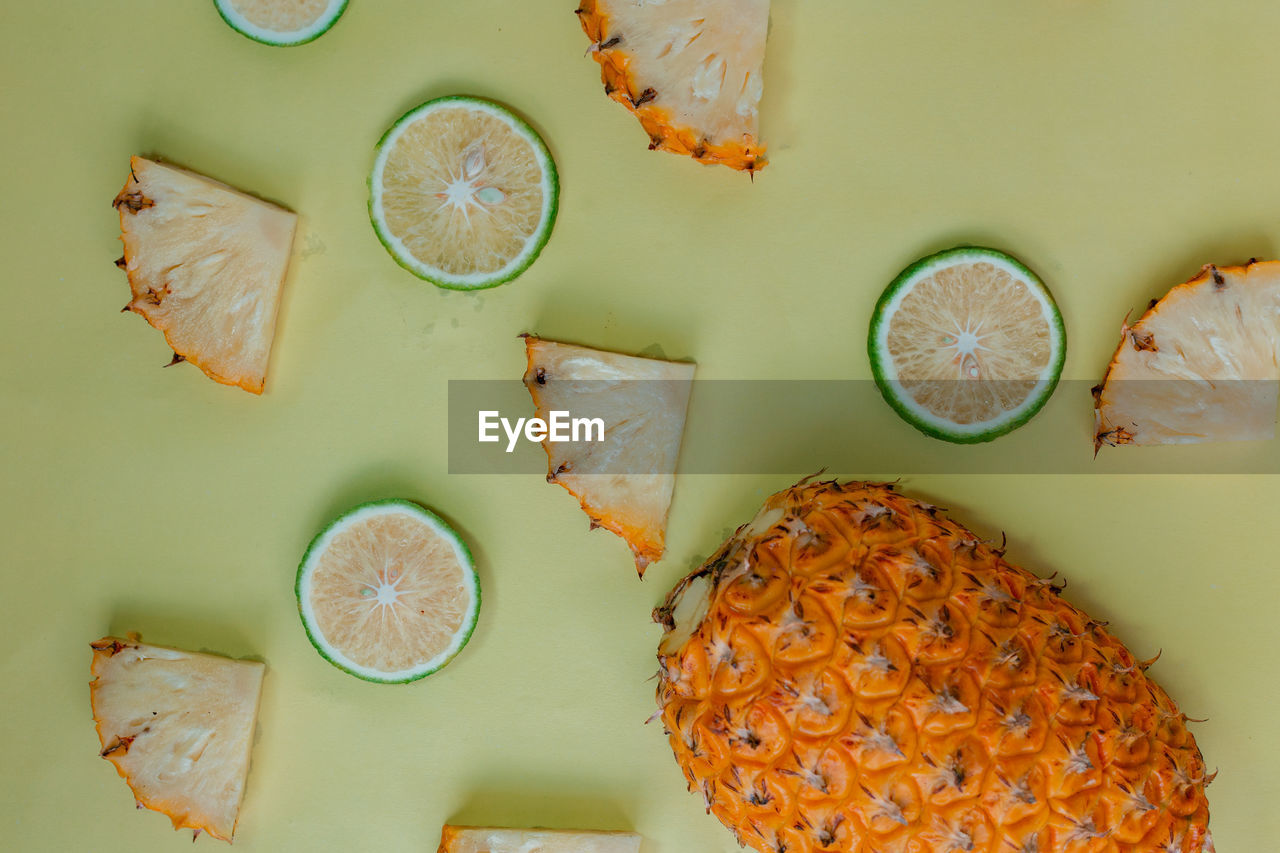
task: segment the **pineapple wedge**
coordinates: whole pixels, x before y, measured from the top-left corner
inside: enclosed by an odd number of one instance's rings
[[[195,173],[134,156],[128,181],[113,203],[119,214],[125,255],[116,263],[127,272],[133,297],[124,310],[138,313],[163,333],[175,354],[174,361],[190,361],[215,381],[262,394],[296,224],[297,215]]]
[[[1205,266],[1198,276],[1170,290],[1163,298],[1154,302],[1135,324],[1123,326],[1121,340],[1102,383],[1095,388],[1095,450],[1103,445],[1192,443],[1210,441],[1270,439],[1274,437],[1280,375],[1280,262],[1251,262],[1241,267]]]
[[[191,828],[229,842],[233,837],[244,789],[264,672],[264,664],[141,644],[136,640],[107,637],[90,644],[94,652],[92,664],[91,702],[104,758],[111,761],[132,790],[139,806],[167,814],[176,829]]]
[[[479,827],[463,827],[446,825],[443,829],[441,843],[437,853],[639,853],[641,838],[638,834],[619,832],[589,832],[554,830],[525,830]]]
[[[650,148],[690,156],[704,164],[720,163],[752,174],[765,166],[764,148],[758,141],[758,108],[763,92],[763,66],[771,0],[582,0],[576,14],[592,43],[591,54],[600,65],[606,93],[636,116],[651,139]]]
[[[674,487],[676,467],[695,365],[624,355],[525,336],[528,367],[524,379],[537,409],[537,417],[546,420],[554,410],[604,420],[603,442],[542,443],[549,457],[548,481],[559,484],[578,498],[594,527],[603,527],[622,537],[632,549],[639,575],[664,553],[666,519]]]

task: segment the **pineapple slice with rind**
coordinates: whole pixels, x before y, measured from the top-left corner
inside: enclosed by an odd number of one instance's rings
[[[264,664],[143,644],[137,640],[106,637],[93,643],[91,702],[104,758],[112,762],[131,788],[139,805],[168,815],[177,829],[191,828],[230,842],[233,836],[245,785],[264,672]]]
[[[574,417],[601,418],[604,423],[603,441],[542,442],[549,458],[548,481],[559,484],[576,496],[595,527],[603,527],[622,537],[632,549],[639,575],[664,553],[666,519],[674,487],[676,467],[695,365],[625,355],[525,336],[528,370],[523,378],[537,408],[537,417],[548,421],[551,412],[564,411]]]
[[[1121,340],[1102,383],[1094,389],[1096,422],[1095,449],[1103,445],[1192,443],[1210,441],[1270,439],[1274,436],[1280,373],[1280,261],[1251,262],[1243,266],[1225,267],[1205,266],[1197,277],[1177,286],[1150,307],[1133,325],[1124,324]]]
[[[124,309],[139,314],[164,334],[178,361],[190,361],[214,380],[260,394],[263,390],[297,218],[296,214],[189,171],[134,156],[128,181],[113,203],[120,215],[124,256],[117,263],[127,272],[133,297]]]
[[[687,155],[703,163],[719,163],[752,173],[765,166],[764,147],[758,141],[758,110],[763,91],[763,66],[770,8],[770,0],[583,0],[577,12],[585,32],[592,41],[591,54],[600,65],[606,93],[634,114],[651,138],[651,148]]]
[[[468,827],[444,825],[438,853],[639,853],[641,837],[635,833],[617,832],[598,832],[534,829],[513,829],[486,827]]]

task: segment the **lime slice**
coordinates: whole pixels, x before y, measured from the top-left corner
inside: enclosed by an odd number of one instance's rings
[[[411,682],[438,671],[462,650],[474,630],[482,597],[469,550],[454,531],[438,517],[414,503],[401,499],[362,504],[335,520],[312,541],[299,568],[295,589],[302,620],[309,638],[320,654],[340,669],[365,680],[387,683]]]
[[[254,41],[273,46],[293,46],[313,41],[329,30],[346,9],[348,0],[214,0],[216,8],[226,23],[238,32]]]
[[[928,435],[953,442],[972,443],[992,440],[1026,423],[1047,401],[1057,384],[1065,356],[1064,324],[1053,298],[1039,278],[1015,258],[990,248],[959,247],[924,258],[907,267],[889,286],[878,300],[871,323],[868,346],[874,377],[885,399],[904,419]]]
[[[476,98],[456,96],[429,101],[401,117],[381,139],[370,182],[370,217],[379,238],[398,263],[415,274],[442,287],[467,290],[493,287],[517,277],[534,261],[549,238],[558,207],[559,183],[554,163],[543,141],[527,124],[502,106]]]

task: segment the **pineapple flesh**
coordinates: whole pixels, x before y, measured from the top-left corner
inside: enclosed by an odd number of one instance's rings
[[[593,527],[602,527],[622,537],[632,549],[639,575],[664,553],[666,519],[674,488],[676,467],[695,365],[618,354],[526,336],[527,369],[524,380],[537,409],[536,417],[546,420],[553,411],[569,412],[574,417],[601,418],[604,422],[604,441],[542,442],[549,459],[547,481],[559,484],[578,498]]]
[[[445,825],[438,853],[639,853],[641,839],[638,834],[620,832],[589,832],[536,829],[514,829],[479,827],[464,827]]]
[[[197,174],[139,157],[132,157],[130,178],[113,203],[120,215],[124,256],[116,263],[127,272],[133,298],[124,309],[141,315],[165,335],[176,361],[189,361],[214,380],[262,394],[297,218],[295,214]]]
[[[920,853],[1209,853],[1207,784],[1211,780],[1184,715],[1130,652],[1099,623],[1060,598],[1058,587],[1004,561],[1003,550],[984,543],[933,507],[899,495],[888,484],[804,482],[769,499],[754,521],[740,528],[707,563],[679,583],[654,616],[667,629],[659,649],[658,706],[673,750],[690,786],[742,843],[762,853],[910,851]]]
[[[1271,439],[1274,435],[1280,375],[1280,261],[1255,262],[1235,267],[1205,266],[1199,275],[1155,301],[1136,323],[1124,326],[1121,340],[1102,383],[1095,388],[1095,450],[1103,445],[1192,443],[1208,441]]]
[[[244,790],[264,672],[264,664],[147,645],[136,640],[106,637],[91,644],[93,649],[91,701],[104,759],[111,761],[132,790],[139,806],[167,814],[176,829],[189,828],[228,841],[232,839]]]
[[[763,66],[770,8],[769,0],[583,0],[577,12],[584,30],[592,41],[591,54],[600,65],[606,93],[634,114],[651,138],[650,148],[686,155],[704,163],[718,163],[753,173],[765,165],[764,148],[758,141],[758,110],[763,91]]]

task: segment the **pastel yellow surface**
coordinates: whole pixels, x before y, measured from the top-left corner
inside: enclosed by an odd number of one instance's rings
[[[774,1],[762,124],[772,163],[757,179],[649,151],[637,122],[605,97],[569,0],[356,0],[330,33],[304,48],[264,48],[229,30],[209,2],[79,2],[0,5],[0,155],[8,181],[0,215],[4,294],[0,323],[3,622],[0,692],[7,738],[0,773],[0,848],[147,852],[190,848],[161,815],[135,811],[126,786],[98,755],[87,689],[91,639],[136,629],[148,642],[264,658],[269,668],[236,851],[431,851],[443,823],[630,829],[645,836],[644,853],[727,853],[738,848],[685,785],[651,713],[657,632],[648,612],[667,588],[786,477],[696,477],[678,483],[665,558],[639,583],[624,543],[588,525],[573,498],[537,477],[448,476],[445,434],[446,379],[520,377],[525,362],[518,332],[697,360],[701,378],[865,378],[867,317],[883,285],[917,255],[968,240],[1012,249],[1043,276],[1061,304],[1070,340],[1066,378],[1100,377],[1122,317],[1208,262],[1237,262],[1280,252],[1278,4],[1257,0]],[[1280,484],[1275,478],[915,477],[903,484],[989,536],[1008,530],[1012,560],[1069,578],[1067,593],[1144,656],[1164,651],[1153,673],[1193,718],[1208,765],[1222,771],[1210,794],[1218,850],[1269,851],[1280,836],[1276,573]],[[160,369],[170,356],[159,333],[119,310],[128,298],[111,204],[134,153],[159,155],[297,210],[302,216],[265,397],[216,385],[188,366]],[[459,91],[499,98],[532,119],[559,161],[563,190],[559,223],[541,259],[518,282],[480,294],[447,293],[415,279],[388,258],[367,222],[365,182],[377,139],[398,115],[427,98]],[[325,521],[356,502],[390,495],[418,499],[453,521],[474,549],[485,593],[480,625],[468,648],[443,672],[407,689],[362,683],[332,668],[310,648],[296,614],[292,576],[308,540]],[[853,440],[901,440],[911,429],[887,416],[884,435]],[[1088,402],[1063,391],[1048,407],[1084,407]]]

